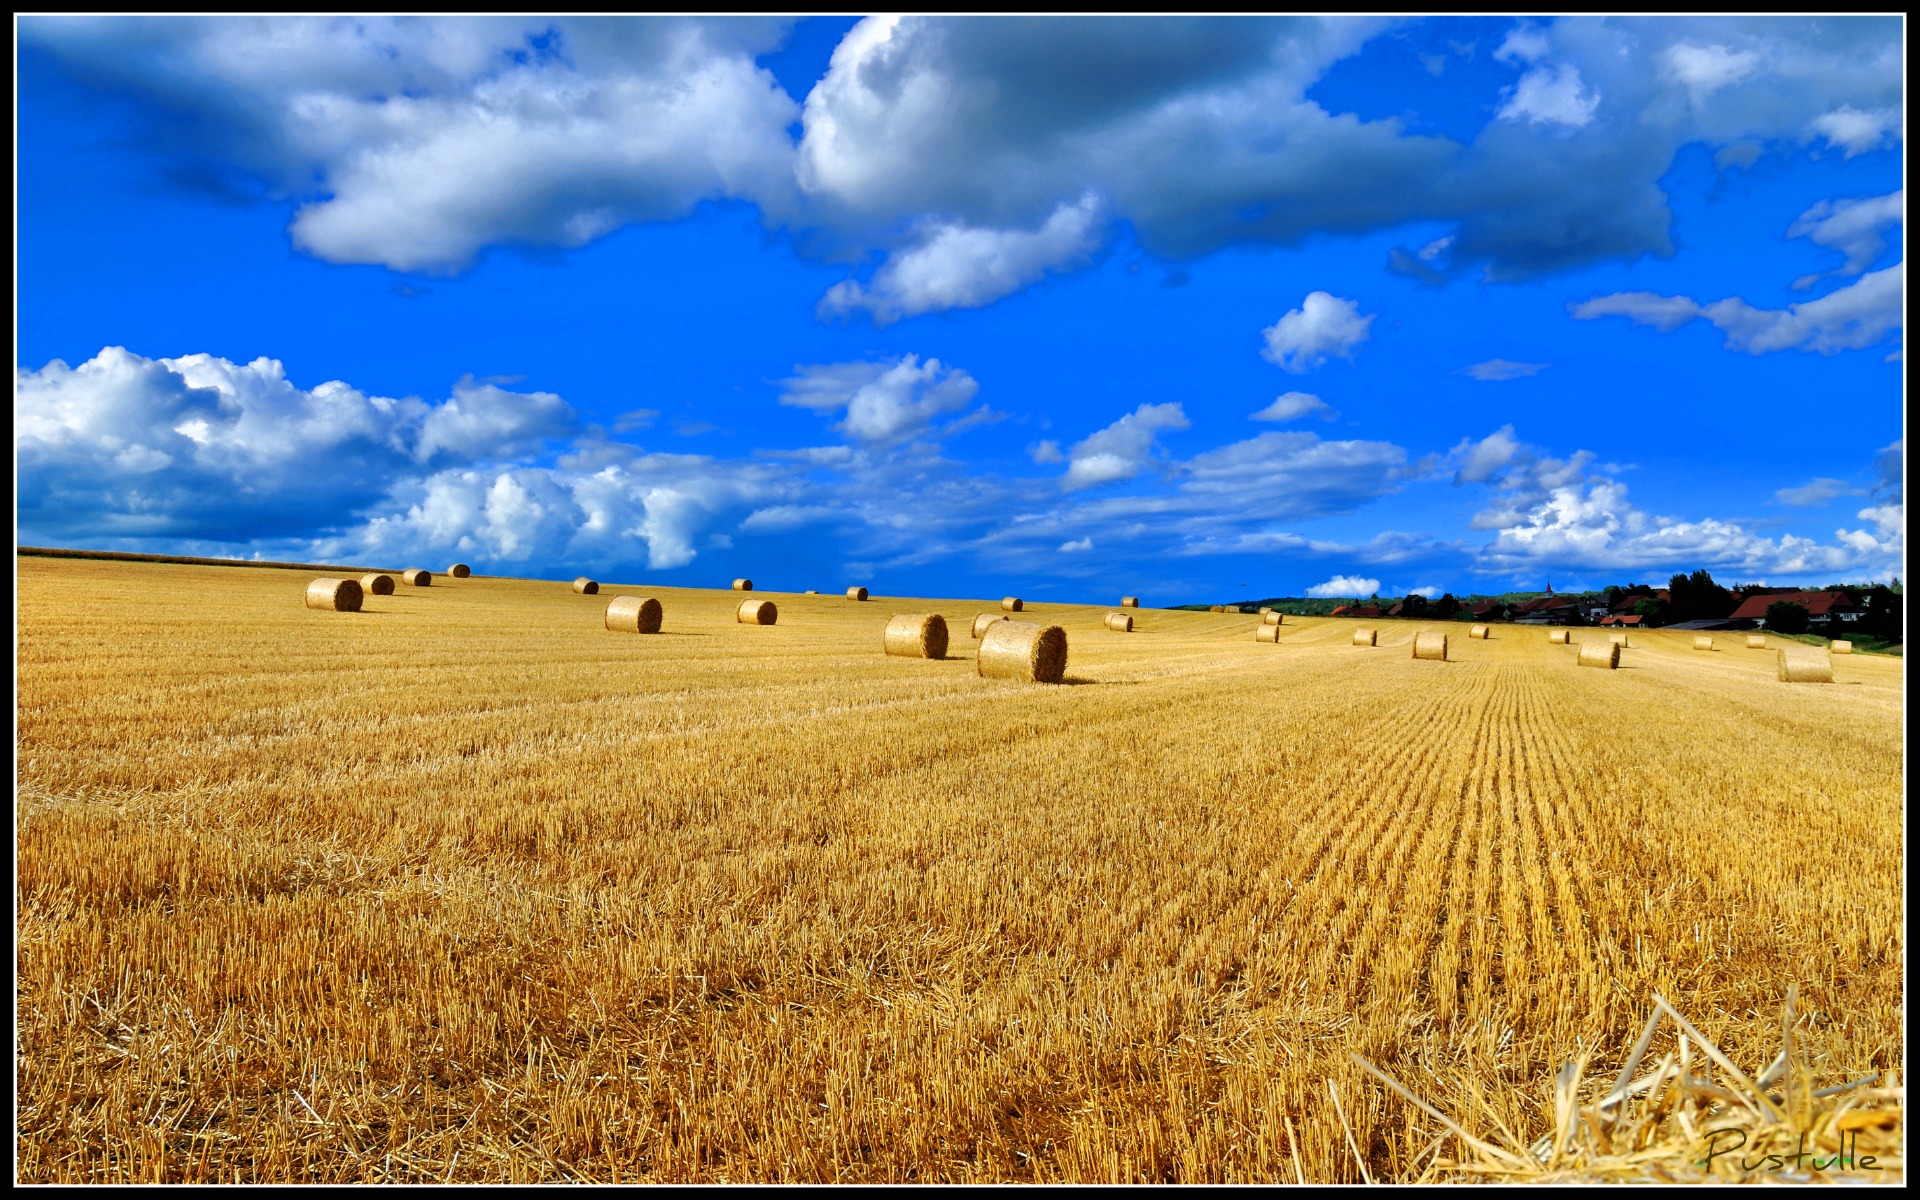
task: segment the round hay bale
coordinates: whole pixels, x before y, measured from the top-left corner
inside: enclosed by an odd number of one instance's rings
[[[1424,631],[1417,634],[1412,643],[1412,657],[1417,660],[1447,661],[1447,635],[1439,632]]]
[[[809,589],[802,594],[809,595],[819,595],[818,591],[813,589]]]
[[[1626,632],[1610,634],[1608,639],[1611,644],[1622,647],[1629,647],[1630,644]]]
[[[365,593],[369,595],[392,595],[395,590],[395,582],[391,575],[383,573],[369,573],[361,578],[360,583]]]
[[[599,586],[597,582],[585,577],[579,577],[572,583],[572,588],[575,593],[585,595],[596,595],[599,591]]]
[[[1751,634],[1746,637],[1746,648],[1753,649],[1762,649],[1766,648],[1766,641],[1764,635]]]
[[[403,571],[403,578],[406,583],[413,586],[426,587],[432,584],[432,576],[430,572],[423,569],[414,568]]]
[[[1578,665],[1608,669],[1617,669],[1620,655],[1620,645],[1611,642],[1587,641],[1581,644],[1578,656]]]
[[[662,627],[663,609],[658,599],[627,596],[618,596],[609,602],[604,618],[605,628],[611,631],[647,634],[658,633]]]
[[[1834,680],[1829,652],[1813,646],[1792,645],[1779,649],[1777,661],[1778,677],[1781,682],[1821,682],[1830,683]]]
[[[1849,655],[1853,653],[1852,641],[1835,639],[1831,641],[1829,647],[1830,653],[1838,655]]]
[[[1280,631],[1280,626],[1264,623],[1256,628],[1254,638],[1257,643],[1269,643],[1278,644]]]
[[[1488,640],[1490,636],[1490,629],[1487,625],[1481,624],[1475,624],[1470,627],[1469,634],[1470,639]]]
[[[468,578],[471,574],[471,569],[467,564],[461,563],[454,563],[448,570],[448,575],[452,577],[461,579]]]
[[[1697,650],[1712,651],[1714,648],[1714,639],[1710,636],[1696,636],[1693,640],[1693,648]]]
[[[869,597],[868,589],[864,587],[851,587],[847,589],[846,595],[848,599],[856,601],[866,601]]]
[[[1133,616],[1118,612],[1108,613],[1104,620],[1104,624],[1108,629],[1120,632],[1131,632],[1133,628]]]
[[[1549,630],[1549,643],[1559,645],[1570,644],[1570,631],[1565,629]]]
[[[1059,683],[1064,674],[1068,650],[1066,634],[1062,627],[1004,620],[991,623],[984,633],[976,659],[976,671],[981,677],[1015,679],[1032,682]]]
[[[1362,628],[1354,630],[1351,640],[1351,644],[1357,646],[1377,646],[1377,631],[1371,628]]]
[[[751,579],[741,578],[737,578],[732,581],[732,590],[739,591],[749,591],[753,590],[753,585]]]
[[[1211,613],[1219,613],[1223,611],[1222,605],[1211,605],[1208,610]]]
[[[1270,609],[1268,610],[1262,610],[1263,614],[1263,624],[1271,626],[1281,626],[1284,622],[1284,614]]]
[[[360,582],[351,579],[319,578],[309,584],[305,593],[305,605],[310,608],[331,611],[356,612],[360,610],[363,600],[363,592]]]
[[[1023,600],[1019,598],[1010,596],[1002,599],[1001,607],[1004,611],[1013,612],[1018,612],[1023,611],[1024,605]]]
[[[987,627],[993,623],[1008,620],[1003,614],[995,613],[980,613],[975,618],[972,624],[972,636],[977,640],[983,636]]]
[[[777,608],[771,601],[757,600],[749,600],[741,603],[737,610],[737,622],[741,623],[770,626],[775,624],[777,619]]]
[[[940,614],[897,614],[890,619],[885,628],[883,638],[884,653],[888,655],[940,659],[945,657],[949,640],[948,626]]]
[[[1274,611],[1270,607],[1262,606],[1257,609],[1257,615],[1265,616]]]
[[[1122,608],[1129,607],[1135,608],[1139,607],[1139,602],[1138,597],[1132,596],[1123,596],[1121,600],[1121,604]]]

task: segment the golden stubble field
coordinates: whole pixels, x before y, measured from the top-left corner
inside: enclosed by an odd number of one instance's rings
[[[1359,1179],[1327,1083],[1331,1080],[1374,1177],[1412,1177],[1440,1128],[1351,1065],[1360,1052],[1472,1126],[1536,1124],[1553,1071],[1583,1047],[1614,1068],[1658,990],[1749,1070],[1773,1055],[1787,985],[1800,987],[1801,1036],[1832,1081],[1902,1061],[1902,674],[1899,660],[1837,657],[1834,686],[1778,684],[1772,651],[1694,652],[1689,634],[1636,634],[1618,672],[1581,669],[1540,630],[1497,626],[1487,643],[1454,634],[1451,663],[1411,661],[1412,623],[1382,622],[1378,649],[1348,646],[1353,621],[1289,619],[1277,647],[1252,642],[1259,617],[1141,610],[1133,635],[1101,629],[1105,607],[1029,606],[1070,633],[1068,683],[1054,687],[977,679],[967,623],[994,603],[776,594],[777,626],[735,625],[735,593],[472,578],[370,599],[360,615],[304,610],[302,572],[18,558],[17,1176],[23,1180],[1226,1180]],[[942,611],[955,633],[951,661],[883,658],[880,631],[893,612]],[[606,600],[636,590],[664,601],[667,632],[651,637],[603,632]]]

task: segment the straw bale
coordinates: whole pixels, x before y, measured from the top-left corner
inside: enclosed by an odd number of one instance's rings
[[[996,622],[1010,620],[1002,614],[998,613],[980,613],[974,619],[972,626],[972,636],[976,639],[981,638],[989,625]]]
[[[1439,632],[1424,631],[1417,634],[1412,643],[1412,657],[1417,660],[1447,661],[1447,635]]]
[[[1783,682],[1833,682],[1833,676],[1829,652],[1822,648],[1795,644],[1781,648],[1778,652],[1778,679]]]
[[[617,596],[608,603],[604,618],[605,627],[611,631],[650,634],[659,632],[662,626],[663,608],[658,599],[629,596]]]
[[[1469,634],[1470,639],[1488,640],[1490,636],[1490,629],[1487,625],[1481,624],[1475,624],[1470,627]]]
[[[1351,644],[1358,646],[1377,646],[1377,630],[1370,628],[1359,628],[1352,633]]]
[[[753,590],[753,584],[751,580],[746,578],[737,578],[732,581],[732,590],[739,591],[749,591]]]
[[[1257,615],[1265,616],[1273,611],[1270,607],[1262,606],[1257,609]]]
[[[846,592],[846,597],[851,600],[858,601],[866,601],[869,597],[868,589],[864,587],[849,587]]]
[[[1766,640],[1764,635],[1755,634],[1751,634],[1746,637],[1746,648],[1753,649],[1762,649],[1766,648]]]
[[[1281,630],[1279,626],[1262,623],[1255,631],[1254,640],[1259,643],[1269,643],[1278,644]]]
[[[579,577],[572,583],[572,588],[575,593],[585,595],[596,595],[599,591],[599,586],[597,582],[586,577]]]
[[[1020,598],[1010,596],[1002,599],[1001,607],[1004,611],[1013,612],[1023,612],[1024,604]]]
[[[371,595],[392,595],[395,590],[395,582],[391,575],[383,573],[369,573],[361,578],[360,583],[365,593]]]
[[[1284,615],[1280,612],[1272,610],[1263,610],[1263,623],[1272,626],[1281,626],[1284,622]]]
[[[1107,629],[1121,632],[1131,632],[1133,627],[1133,616],[1124,613],[1114,612],[1108,614],[1103,621]]]
[[[1611,644],[1622,647],[1630,647],[1627,633],[1622,632],[1609,635],[1608,639]]]
[[[938,614],[897,614],[888,621],[883,634],[883,650],[888,655],[940,659],[945,657],[949,639],[948,629],[944,618]]]
[[[1137,596],[1122,596],[1121,603],[1121,607],[1131,607],[1135,608],[1139,607],[1139,601]]]
[[[308,608],[345,612],[358,612],[362,606],[363,594],[361,585],[357,580],[322,577],[314,580],[308,585],[305,595],[305,603]]]
[[[1618,643],[1589,640],[1581,644],[1578,656],[1578,665],[1582,666],[1609,669],[1616,669],[1619,663],[1620,647]]]
[[[448,575],[454,578],[468,578],[471,574],[471,569],[467,564],[461,563],[454,563],[448,570]]]
[[[1830,653],[1838,655],[1853,654],[1853,646],[1851,641],[1837,639],[1831,641],[1829,648]]]
[[[762,625],[774,625],[777,619],[777,609],[773,602],[761,600],[748,600],[741,603],[737,610],[736,620],[740,623]]]
[[[1016,679],[1035,682],[1058,683],[1063,678],[1068,652],[1066,633],[1061,627],[1007,620],[991,623],[982,638],[976,661],[977,673],[983,677]]]
[[[413,586],[426,587],[432,584],[432,575],[428,570],[413,568],[403,571],[403,578],[406,583]]]
[[[1571,644],[1570,631],[1565,629],[1549,630],[1549,643],[1558,645]]]
[[[1693,648],[1699,650],[1712,651],[1714,648],[1714,639],[1710,636],[1696,636],[1693,640]]]

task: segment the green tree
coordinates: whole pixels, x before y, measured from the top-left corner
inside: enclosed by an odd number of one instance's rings
[[[1786,634],[1798,634],[1807,632],[1810,613],[1800,604],[1782,601],[1768,604],[1765,616],[1765,627],[1771,631]]]
[[[1669,604],[1654,597],[1642,600],[1635,604],[1633,612],[1641,617],[1644,625],[1654,627],[1667,624],[1669,615]]]
[[[1899,642],[1903,636],[1903,595],[1884,585],[1875,585],[1868,594],[1865,615],[1861,623],[1864,633],[1892,642]]]
[[[1458,599],[1449,592],[1443,594],[1434,602],[1433,615],[1440,619],[1451,619],[1458,613],[1460,606]]]
[[[1403,615],[1412,618],[1424,617],[1427,613],[1429,606],[1427,597],[1417,594],[1409,594],[1404,601]]]
[[[1677,574],[1671,577],[1669,585],[1670,602],[1669,621],[1682,621],[1725,618],[1738,607],[1739,602],[1732,592],[1714,582],[1709,572],[1703,569],[1687,575]]]

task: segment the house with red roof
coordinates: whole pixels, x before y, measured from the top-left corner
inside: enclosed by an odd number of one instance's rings
[[[1799,605],[1808,611],[1810,624],[1830,626],[1836,623],[1854,623],[1864,617],[1864,610],[1844,591],[1823,591],[1767,592],[1749,595],[1727,620],[1741,623],[1741,627],[1764,627],[1766,610],[1772,604],[1785,602]]]

